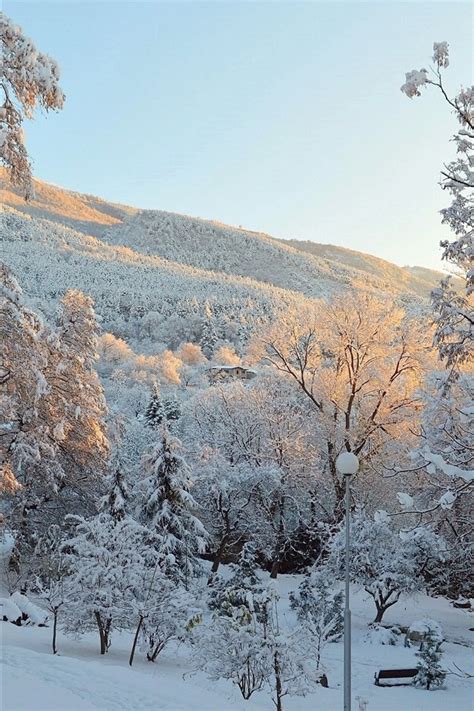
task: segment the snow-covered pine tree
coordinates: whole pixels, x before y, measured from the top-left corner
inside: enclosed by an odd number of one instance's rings
[[[153,385],[151,398],[145,413],[145,421],[148,426],[153,429],[158,429],[165,418],[165,413],[163,404],[161,398],[159,384],[155,381]]]
[[[254,601],[257,596],[262,594],[264,589],[257,574],[256,549],[253,543],[246,543],[243,547],[237,563],[229,566],[233,574],[227,579],[219,578],[213,578],[209,593],[208,606],[218,615],[232,618],[239,617],[242,621],[250,619],[250,611],[259,613]]]
[[[420,649],[416,654],[418,658],[417,668],[418,672],[414,680],[414,684],[419,687],[429,690],[434,687],[440,687],[443,685],[446,675],[440,664],[442,654],[441,647],[443,638],[438,629],[429,626],[424,635],[422,645]]]
[[[292,608],[296,613],[299,622],[302,635],[302,642],[316,657],[316,670],[320,667],[322,651],[326,643],[336,641],[341,637],[343,629],[343,592],[334,588],[334,573],[328,568],[323,566],[306,576],[300,584],[297,592],[290,593],[290,603]]]
[[[171,580],[188,587],[191,578],[199,572],[200,566],[198,554],[204,552],[206,546],[207,534],[202,524],[195,514],[197,505],[190,491],[191,487],[190,469],[180,453],[181,443],[170,435],[165,427],[161,433],[160,442],[144,457],[143,466],[146,476],[139,485],[143,502],[139,516],[141,521],[149,530],[151,534],[150,540],[162,572]]]
[[[168,399],[164,401],[164,407],[165,411],[166,419],[169,423],[179,420],[181,416],[181,409],[178,401],[174,399]]]
[[[204,307],[204,313],[201,332],[200,343],[201,348],[204,355],[209,358],[213,356],[218,340],[218,335],[214,323],[215,317],[210,303],[207,300]]]
[[[112,464],[111,471],[106,480],[107,491],[106,495],[102,498],[101,505],[101,509],[109,513],[110,516],[117,521],[122,520],[126,514],[126,502],[129,497],[128,488],[125,479],[125,475],[117,458]]]

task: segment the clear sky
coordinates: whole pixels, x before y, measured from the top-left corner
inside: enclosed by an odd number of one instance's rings
[[[429,65],[433,41],[448,40],[452,54],[447,83],[453,91],[472,82],[472,4],[464,2],[298,2],[222,1],[154,2],[56,2],[4,0],[3,8],[43,50],[59,61],[67,100],[63,112],[27,123],[27,139],[37,177],[68,188],[141,207],[162,209],[214,219],[283,237],[331,243],[378,255],[396,263],[440,267],[438,241],[447,234],[436,213],[450,201],[437,185],[440,167],[454,152],[449,140],[457,125],[447,106],[433,91],[411,102],[399,90],[407,70]]]

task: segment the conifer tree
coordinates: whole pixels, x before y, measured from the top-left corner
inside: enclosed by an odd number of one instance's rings
[[[218,336],[214,324],[214,315],[211,307],[208,301],[206,301],[200,341],[200,345],[205,356],[209,358],[214,354],[215,348],[218,341]]]
[[[148,426],[153,429],[157,429],[162,423],[165,417],[164,408],[161,399],[159,386],[156,381],[153,385],[151,398],[145,414],[145,421]]]
[[[429,626],[424,635],[422,645],[420,649],[416,654],[418,661],[417,667],[418,673],[414,680],[415,685],[429,690],[434,687],[440,687],[443,685],[446,675],[440,664],[442,653],[440,648],[443,640],[438,630]]]
[[[161,440],[145,457],[143,463],[146,475],[141,484],[144,504],[141,514],[142,523],[150,530],[152,545],[155,552],[162,572],[169,578],[188,587],[189,579],[198,572],[200,567],[197,555],[205,550],[207,534],[203,526],[194,513],[197,505],[190,491],[191,486],[190,469],[179,453],[181,448],[179,440],[172,438],[167,429],[162,429]]]
[[[343,629],[343,592],[334,589],[334,576],[328,568],[321,568],[305,577],[299,587],[298,592],[290,593],[291,608],[295,610],[301,627],[302,641],[308,643],[308,648],[316,652],[316,669],[320,668],[321,656],[324,645],[328,642],[335,642],[341,637]]]
[[[113,462],[112,472],[107,476],[107,493],[103,498],[101,502],[101,508],[107,512],[114,520],[119,521],[125,517],[126,511],[126,502],[129,497],[129,493],[124,474],[119,462]]]

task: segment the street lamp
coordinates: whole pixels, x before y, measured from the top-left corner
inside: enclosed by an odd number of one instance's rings
[[[345,597],[344,620],[344,711],[350,711],[351,707],[351,615],[349,603],[350,583],[349,569],[350,563],[350,477],[358,472],[359,466],[359,462],[357,456],[351,452],[343,452],[336,458],[336,468],[340,474],[345,477]]]

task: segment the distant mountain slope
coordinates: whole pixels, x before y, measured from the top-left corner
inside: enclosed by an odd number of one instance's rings
[[[64,225],[84,234],[97,237],[109,245],[127,247],[142,255],[162,257],[166,260],[208,271],[250,278],[255,281],[302,293],[309,297],[326,296],[352,286],[426,298],[441,278],[441,273],[418,267],[402,268],[376,257],[344,248],[307,241],[279,240],[267,235],[221,224],[217,222],[162,211],[142,210],[105,201],[95,197],[66,190],[37,180],[35,184],[36,198],[26,204],[20,195],[5,184],[2,193],[3,204],[36,218],[45,219]]]
[[[272,320],[277,313],[304,299],[301,294],[276,288],[249,278],[209,271],[167,260],[155,255],[146,255],[127,247],[111,245],[96,237],[84,234],[54,222],[20,213],[12,208],[5,208],[0,217],[1,257],[13,271],[27,295],[47,313],[53,313],[60,298],[68,288],[79,288],[94,298],[97,312],[105,329],[132,342],[149,340],[153,343],[162,342],[174,348],[185,340],[199,341],[204,328],[211,328],[217,339],[232,341],[237,346],[246,344],[255,328]],[[209,312],[212,316],[212,324],[208,323]]]
[[[288,245],[262,233],[256,233],[210,221],[167,212],[146,210],[137,213],[122,223],[111,227],[103,235],[102,239],[111,244],[125,246],[148,255],[157,255],[169,260],[201,269],[244,277],[282,288],[300,292],[310,297],[325,297],[348,286],[354,277],[354,271],[341,264],[332,263],[302,253]]]
[[[421,296],[427,296],[434,287],[438,285],[443,273],[423,267],[400,267],[390,262],[380,258],[343,247],[309,241],[290,240],[284,242],[305,253],[327,260],[332,263],[336,262],[350,268],[372,275],[386,284],[396,284],[400,291],[411,291]]]
[[[118,223],[137,212],[135,208],[108,202],[93,196],[66,190],[38,180],[34,180],[35,194],[34,198],[26,202],[18,190],[12,187],[8,182],[6,170],[0,167],[0,184],[1,188],[0,201],[2,205],[8,206],[34,217],[43,218],[69,226],[78,231],[88,234],[98,236],[108,227]]]

